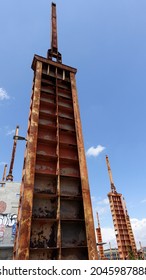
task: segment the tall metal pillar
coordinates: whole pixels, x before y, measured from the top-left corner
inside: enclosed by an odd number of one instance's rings
[[[83,140],[75,79],[76,69],[66,65],[62,64],[61,55],[58,51],[56,13],[56,5],[52,2],[52,37],[51,48],[48,52],[48,58],[35,55],[33,60],[32,67],[34,74],[34,78],[30,109],[26,151],[25,153],[23,174],[20,199],[17,230],[14,251],[14,259],[46,259],[69,260],[78,259],[82,260],[97,259],[97,252],[90,194]]]
[[[16,138],[15,140],[14,138],[12,153],[10,164],[9,171],[8,175],[6,177],[6,181],[13,181],[13,169],[15,157],[17,142]],[[16,127],[15,136],[18,136],[19,128],[19,126]]]

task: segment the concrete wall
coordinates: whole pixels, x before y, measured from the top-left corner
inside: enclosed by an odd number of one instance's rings
[[[14,182],[7,182],[1,186],[0,184],[0,259],[11,259],[12,257],[12,252],[15,235],[17,216],[19,199],[20,187],[20,183]]]

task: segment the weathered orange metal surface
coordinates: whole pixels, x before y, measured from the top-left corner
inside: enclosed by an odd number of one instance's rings
[[[92,208],[90,194],[89,188],[88,177],[86,162],[85,155],[83,139],[82,132],[79,108],[77,97],[77,91],[76,86],[75,77],[74,73],[70,73],[71,85],[72,90],[72,94],[74,110],[75,126],[76,130],[77,144],[79,160],[80,172],[83,199],[84,211],[85,218],[86,230],[88,249],[89,259],[91,260],[98,259],[97,252],[95,236],[94,224],[93,219]]]
[[[38,121],[39,113],[40,97],[39,99],[40,93],[41,81],[42,63],[38,62],[36,65],[36,72],[34,86],[34,90],[32,98],[32,102],[31,115],[30,125],[28,129],[28,135],[27,152],[24,169],[25,169],[24,181],[21,183],[24,184],[23,193],[21,193],[21,209],[19,215],[19,221],[16,244],[15,243],[16,248],[14,248],[14,259],[29,259],[30,234],[31,230],[31,223],[32,213],[33,201],[34,179],[35,164],[36,156],[37,135],[38,131]]]

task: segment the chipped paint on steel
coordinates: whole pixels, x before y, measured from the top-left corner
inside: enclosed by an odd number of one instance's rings
[[[33,221],[32,226],[31,235],[30,244],[30,248],[45,248],[56,247],[56,240],[57,242],[56,235],[56,231],[57,233],[56,226],[52,223],[39,223],[41,222],[34,223]]]

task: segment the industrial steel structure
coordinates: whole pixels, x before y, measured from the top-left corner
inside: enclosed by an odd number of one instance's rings
[[[10,164],[9,171],[8,175],[6,177],[6,181],[13,181],[13,171],[15,156],[17,143],[17,139],[14,139],[12,153]],[[19,127],[17,124],[15,132],[15,136],[17,137],[19,132]]]
[[[97,218],[98,226],[96,229],[97,239],[98,243],[99,255],[101,260],[104,260],[105,259],[103,247],[103,242],[102,237],[100,224],[98,212],[95,214],[97,214]]]
[[[116,237],[120,259],[127,259],[136,258],[137,256],[137,251],[134,237],[132,229],[130,220],[126,207],[125,201],[122,195],[123,194],[117,193],[116,188],[113,181],[112,174],[108,158],[108,156],[106,156],[106,161],[110,180],[111,188],[111,192],[108,193],[109,203],[110,201],[110,206]]]
[[[22,181],[20,193],[20,202],[19,206],[16,236],[14,250],[14,259],[28,260],[29,259],[41,259],[60,260],[69,259],[92,260],[97,259],[97,252],[93,218],[86,163],[83,140],[76,85],[75,75],[77,71],[75,68],[62,64],[62,57],[58,50],[57,34],[56,5],[52,2],[52,31],[51,48],[48,52],[47,58],[35,55],[32,64],[32,68],[34,72],[34,76],[31,100],[25,156],[24,161]]]

